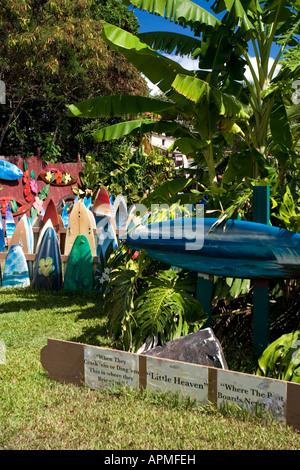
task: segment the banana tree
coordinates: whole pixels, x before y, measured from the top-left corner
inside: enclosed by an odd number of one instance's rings
[[[242,130],[231,120],[248,119],[248,115],[244,106],[234,97],[220,90],[217,83],[211,84],[202,78],[197,78],[196,73],[185,69],[174,60],[168,58],[153,49],[139,38],[117,27],[104,23],[102,32],[102,36],[111,47],[121,53],[153,83],[157,84],[161,90],[167,97],[167,101],[139,96],[115,96],[94,98],[85,102],[69,106],[69,115],[93,118],[101,116],[118,116],[139,115],[139,119],[129,120],[100,130],[94,133],[94,138],[100,141],[118,138],[125,135],[132,135],[139,133],[160,132],[177,138],[174,147],[188,154],[200,163],[204,163],[207,167],[211,185],[216,187],[217,181],[215,170],[214,152],[212,144],[213,136],[221,122],[231,132],[238,132]],[[213,24],[219,24],[219,21],[206,13],[203,20]],[[194,46],[201,47],[201,41],[195,37]],[[150,119],[145,113],[150,113],[154,118]]]
[[[122,136],[155,131],[172,135],[176,139],[174,147],[194,158],[196,162],[207,168],[211,186],[217,188],[216,164],[218,156],[214,144],[216,136],[222,135],[226,140],[233,135],[243,142],[253,163],[247,175],[256,178],[262,174],[271,148],[284,155],[288,155],[292,140],[281,81],[274,81],[276,68],[286,49],[295,46],[300,23],[299,0],[293,1],[281,0],[260,2],[256,0],[215,0],[211,12],[188,0],[123,0],[123,3],[163,16],[167,20],[177,23],[179,27],[189,28],[193,36],[177,33],[164,32],[146,33],[137,37],[117,27],[104,23],[101,36],[111,48],[120,53],[164,93],[166,100],[133,96],[116,96],[96,98],[69,106],[69,114],[73,116],[95,117],[115,115],[124,118],[131,116],[139,117],[95,132],[94,138],[101,141],[118,138]],[[178,62],[167,57],[164,53],[184,56],[188,54],[199,63],[195,71],[185,70]],[[272,46],[275,42],[280,48],[270,69],[269,67]],[[249,51],[250,44],[254,50],[256,70],[252,62]],[[252,79],[245,78],[245,65],[249,67]],[[150,113],[154,118],[150,119],[145,113]]]

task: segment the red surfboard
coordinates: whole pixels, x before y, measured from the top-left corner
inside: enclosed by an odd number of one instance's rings
[[[111,205],[109,196],[107,190],[103,187],[98,190],[98,191],[96,195],[92,210],[95,216],[98,217],[107,217],[105,216],[111,217]]]
[[[58,214],[55,203],[54,203],[52,199],[50,199],[50,200],[45,211],[45,213],[43,219],[43,225],[45,225],[48,219],[51,219],[51,221],[55,230],[55,231],[59,238],[60,240],[60,223]]]

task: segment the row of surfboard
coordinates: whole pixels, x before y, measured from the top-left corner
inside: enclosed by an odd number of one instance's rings
[[[74,240],[72,233],[84,229],[88,238],[92,238],[92,232],[98,228],[102,229],[102,221],[104,217],[109,221],[112,227],[106,228],[110,233],[114,233],[118,235],[124,233],[140,222],[134,214],[134,206],[128,212],[125,197],[118,195],[113,204],[105,188],[101,188],[98,192],[95,199],[95,203],[92,206],[91,199],[76,200],[70,214],[68,204],[65,204],[61,216],[58,213],[55,205],[51,199],[43,216],[38,216],[32,221],[28,218],[28,222],[32,227],[35,232],[42,229],[50,218],[60,240],[60,233],[67,229],[66,246],[61,245],[62,252],[68,254]],[[11,209],[10,204],[8,204],[5,216],[5,230],[0,216],[0,251],[5,251],[5,238],[15,243],[15,238],[19,244],[20,233],[23,233],[23,239],[26,228],[26,222],[16,224]],[[31,253],[30,248],[25,240],[23,240],[23,249],[25,253]],[[17,224],[20,225],[16,235],[13,237]],[[93,255],[95,250],[92,242],[91,247]],[[81,202],[81,207],[77,206],[77,202]],[[29,225],[29,238],[31,229]],[[71,235],[71,241],[67,240]],[[75,227],[79,225],[80,229]]]
[[[118,246],[118,233],[124,233],[132,221],[128,216],[126,202],[120,198],[118,204],[112,209],[107,193],[103,188],[98,193],[92,207],[87,200],[79,200],[75,202],[65,224],[62,217],[58,215],[55,204],[50,200],[44,215],[38,217],[31,223],[30,219],[24,214],[8,237],[8,249],[3,272],[2,287],[28,286],[32,282],[33,287],[55,290],[63,289],[72,290],[91,290],[95,284],[95,258],[104,266],[103,262],[106,258],[106,254],[115,250]],[[34,254],[34,265],[33,272],[29,275],[28,264],[28,259],[25,254]],[[68,257],[66,268],[63,277],[62,262],[62,253]],[[123,221],[118,219],[118,212],[122,215]],[[117,210],[121,202],[123,205],[121,211]],[[36,242],[34,234],[39,234]],[[122,228],[118,230],[117,226]]]

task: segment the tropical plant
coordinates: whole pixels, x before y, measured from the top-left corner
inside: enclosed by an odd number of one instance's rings
[[[139,348],[145,342],[148,347],[153,344],[165,344],[166,342],[198,330],[202,327],[207,318],[203,311],[202,306],[192,294],[195,293],[195,278],[186,272],[179,272],[173,268],[159,271],[156,276],[149,276],[147,280],[146,285],[137,297],[134,303],[135,312],[134,315],[138,327],[135,334],[134,343],[135,349]]]
[[[291,333],[285,334],[280,337],[269,345],[258,360],[258,365],[257,374],[261,376],[271,377],[283,380],[300,383],[300,331],[296,331]]]
[[[296,201],[295,201],[292,193],[289,186],[285,186],[285,192],[282,199],[278,204],[277,213],[273,214],[276,219],[281,222],[283,226],[289,230],[296,232],[300,232],[300,197],[297,197]]]
[[[156,344],[162,345],[167,341],[197,330],[207,320],[200,304],[195,297],[195,289],[196,283],[193,275],[183,271],[179,271],[151,260],[143,250],[138,255],[133,257],[134,253],[122,244],[116,251],[112,253],[106,264],[106,270],[108,277],[103,293],[103,302],[102,307],[108,315],[109,321],[108,331],[121,349],[136,351],[140,348],[149,348]]]
[[[104,22],[101,36],[110,47],[120,53],[152,82],[158,86],[164,95],[164,99],[136,96],[115,95],[97,98],[69,106],[69,115],[92,119],[114,115],[128,120],[94,131],[94,138],[99,142],[116,139],[122,136],[145,134],[152,131],[174,136],[176,140],[173,146],[192,158],[206,172],[201,174],[201,190],[191,192],[189,196],[201,199],[205,195],[210,198],[206,207],[210,214],[218,215],[221,222],[229,217],[241,217],[252,220],[252,191],[255,184],[267,184],[271,186],[272,199],[279,208],[279,200],[287,181],[295,199],[299,187],[299,168],[297,151],[299,139],[299,106],[293,102],[293,81],[298,78],[299,67],[296,59],[299,55],[298,40],[300,17],[299,2],[285,0],[264,2],[256,0],[244,2],[237,0],[216,0],[209,11],[188,0],[124,0],[124,4],[140,8],[150,13],[159,15],[183,28],[182,33],[158,32],[141,34],[137,37],[117,27]],[[195,70],[186,70],[177,61],[175,56],[190,55],[195,61]],[[170,193],[162,190],[154,195],[158,203],[165,202]],[[275,58],[272,63],[273,46],[277,47]],[[219,284],[225,288],[226,280]],[[245,74],[247,67],[251,77]],[[189,28],[191,35],[184,34]],[[254,53],[254,63],[250,55]],[[281,63],[281,71],[276,72]],[[238,285],[234,281],[233,290]]]
[[[132,151],[132,143],[125,140],[121,140],[117,142],[110,142],[107,149],[103,154],[87,155],[84,160],[83,170],[81,176],[81,181],[85,188],[90,188],[94,193],[98,188],[100,183],[105,186],[109,193],[116,195],[121,194],[126,197],[129,205],[139,202],[157,188],[160,188],[168,179],[173,177],[175,172],[173,162],[164,155],[162,155],[154,149],[146,151],[144,145],[140,145],[135,151]]]
[[[247,2],[216,0],[212,7],[212,13],[190,1],[163,0],[159,2],[152,0],[124,0],[125,5],[132,5],[153,14],[157,14],[192,31],[193,37],[178,33],[163,32],[145,33],[138,37],[105,22],[101,36],[110,47],[119,52],[163,92],[168,100],[126,96],[114,96],[90,100],[69,107],[70,113],[75,116],[95,117],[113,115],[117,116],[136,115],[149,111],[156,117],[151,120],[144,117],[95,131],[94,138],[100,141],[118,138],[123,135],[129,135],[154,131],[173,135],[176,139],[174,147],[194,158],[201,165],[205,165],[209,176],[209,186],[218,187],[216,166],[224,157],[224,148],[234,148],[235,158],[229,157],[225,173],[228,177],[239,159],[239,176],[253,178],[266,177],[273,164],[270,154],[277,156],[277,162],[281,168],[289,159],[295,145],[287,115],[287,108],[291,101],[291,85],[298,72],[287,60],[282,73],[276,77],[276,68],[287,49],[296,46],[300,22],[299,4],[288,0],[261,2],[256,0]],[[190,55],[199,63],[194,71],[186,70],[174,60],[169,59],[171,53],[181,56]],[[271,52],[273,44],[279,46],[274,62],[270,64]],[[251,80],[244,75],[246,66],[250,69]],[[255,66],[250,56],[250,46],[255,56]],[[286,86],[287,69],[290,87]],[[219,139],[224,145],[214,145]]]

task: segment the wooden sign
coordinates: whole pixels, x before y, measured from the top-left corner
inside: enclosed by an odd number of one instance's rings
[[[132,387],[138,390],[148,389],[152,391],[169,392],[173,394],[177,394],[182,398],[189,398],[203,404],[212,403],[218,408],[227,403],[235,404],[244,409],[264,411],[283,424],[288,425],[300,430],[300,384],[231,371],[150,356],[146,356],[112,349],[53,339],[48,339],[48,343],[41,351],[41,364],[48,372],[49,378],[62,382],[73,383],[77,385],[87,385],[93,389],[112,389],[116,387]]]
[[[138,356],[126,352],[106,349],[106,350],[91,346],[85,346],[84,351],[84,375],[85,383],[93,389],[96,388],[113,388],[113,386],[129,386],[137,389],[139,386],[139,365]]]
[[[208,367],[199,367],[199,365],[159,358],[151,357],[147,357],[147,388],[153,392],[158,391],[165,393],[165,392],[176,393],[183,398],[188,396],[193,400],[203,403],[208,403]]]

